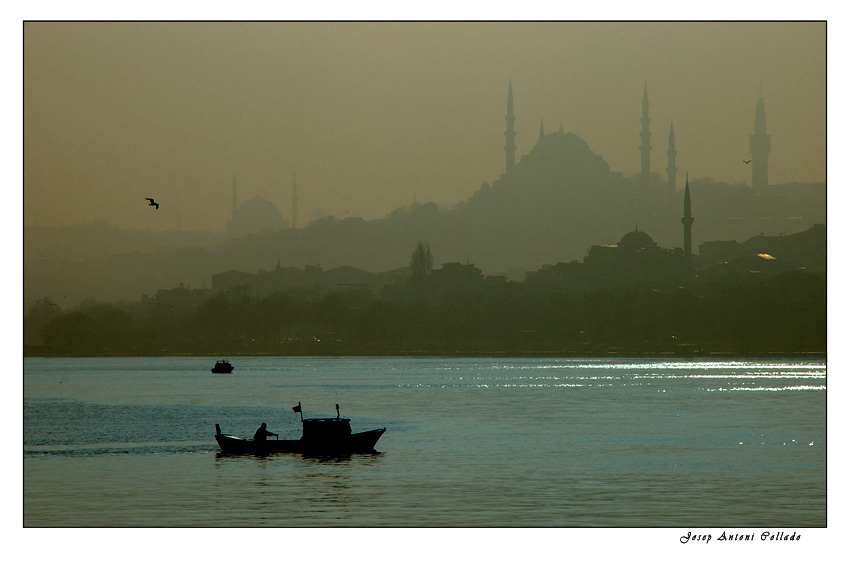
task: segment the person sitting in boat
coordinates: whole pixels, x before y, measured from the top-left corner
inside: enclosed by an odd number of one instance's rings
[[[255,433],[253,439],[256,441],[265,441],[267,436],[272,436],[279,437],[278,434],[271,432],[267,430],[267,425],[264,421],[260,427]]]

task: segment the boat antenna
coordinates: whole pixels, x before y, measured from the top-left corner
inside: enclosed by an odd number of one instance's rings
[[[336,404],[337,418],[339,421],[340,417],[340,409],[339,404]]]
[[[297,406],[292,407],[292,410],[300,414],[301,420],[303,423],[303,414],[301,406],[301,402],[299,402]]]

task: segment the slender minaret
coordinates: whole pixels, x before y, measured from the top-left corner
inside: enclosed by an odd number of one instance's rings
[[[292,218],[292,229],[297,229],[298,225],[298,210],[297,203],[298,205],[297,192],[296,177],[295,173],[293,173],[291,206],[292,208],[291,212]]]
[[[643,96],[641,124],[642,128],[640,133],[641,141],[640,152],[641,150],[641,188],[645,190],[649,188],[650,184],[650,135],[649,125],[650,121],[649,114],[649,104],[646,83]]]
[[[672,122],[671,122],[667,155],[668,155],[667,180],[668,193],[671,197],[675,193],[676,187],[676,174],[677,170],[676,163],[676,155],[674,130]]]
[[[768,186],[768,155],[770,151],[770,135],[767,134],[764,100],[760,91],[756,106],[754,128],[754,133],[750,135],[750,150],[752,157],[751,168],[752,166],[752,187],[754,190],[763,189]]]
[[[537,141],[541,141],[544,137],[544,131],[543,122],[541,118],[541,122],[539,136],[539,140]]]
[[[509,87],[507,103],[507,109],[506,120],[507,128],[505,133],[506,139],[505,152],[506,150],[506,175],[511,172],[515,163],[515,156],[516,148],[515,143],[514,120],[512,86],[509,80]]]
[[[694,219],[691,213],[691,200],[687,175],[686,176],[686,183],[684,199],[684,212],[681,221],[684,227],[684,233],[683,252],[686,268],[690,271],[692,256],[692,226]]]
[[[232,219],[235,219],[237,211],[238,202],[237,195],[237,186],[235,173],[233,177],[232,190]]]

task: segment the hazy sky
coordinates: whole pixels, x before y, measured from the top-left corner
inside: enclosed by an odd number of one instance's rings
[[[544,23],[29,23],[24,30],[24,222],[46,225],[73,224],[102,220],[127,228],[175,229],[179,215],[182,228],[222,231],[230,216],[232,179],[236,175],[240,202],[259,194],[275,203],[288,221],[293,174],[297,174],[300,226],[321,213],[375,219],[415,200],[452,207],[504,172],[505,117],[508,82],[513,84],[517,159],[534,147],[542,120],[547,133],[562,127],[582,137],[613,169],[628,176],[639,173],[640,117],[644,82],[649,91],[652,140],[652,170],[665,178],[667,142],[671,120],[675,128],[679,185],[688,175],[750,184],[749,141],[759,89],[764,96],[772,150],[769,157],[770,183],[826,180],[826,24],[817,23]],[[150,195],[163,205],[156,213],[143,199]]]

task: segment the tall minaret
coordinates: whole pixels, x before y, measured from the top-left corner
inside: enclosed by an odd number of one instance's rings
[[[684,199],[684,212],[681,221],[684,227],[684,233],[683,252],[686,268],[690,271],[692,255],[692,226],[694,219],[691,213],[691,200],[688,180],[686,174],[686,183]]]
[[[237,192],[237,186],[235,173],[233,177],[232,190],[232,219],[235,219],[236,214],[238,205]]]
[[[515,155],[516,149],[515,142],[514,122],[515,118],[513,108],[513,103],[512,86],[509,80],[509,87],[507,103],[507,111],[506,118],[507,128],[505,133],[506,139],[505,152],[506,150],[506,175],[511,172],[515,163]]]
[[[641,141],[640,152],[641,150],[641,188],[645,190],[649,188],[650,184],[650,136],[649,125],[650,121],[649,114],[649,104],[646,83],[643,96],[641,124],[642,128],[640,133]]]
[[[544,131],[543,122],[541,118],[541,123],[540,127],[539,138],[538,142],[541,141],[544,137]]]
[[[752,157],[752,188],[756,190],[768,187],[768,154],[770,151],[770,135],[767,134],[764,100],[760,92],[756,107],[754,126],[754,133],[750,135],[750,150]]]
[[[296,176],[293,172],[292,191],[292,195],[291,204],[292,208],[291,212],[292,216],[292,229],[297,229],[298,225],[297,221],[298,217],[298,210],[297,203],[298,205],[297,193]]]
[[[676,155],[674,131],[672,121],[671,123],[667,155],[668,155],[667,180],[668,193],[671,197],[675,193],[676,187],[676,174],[677,170],[676,163]]]

